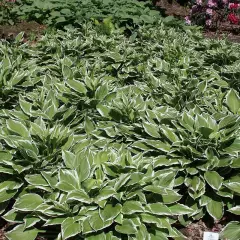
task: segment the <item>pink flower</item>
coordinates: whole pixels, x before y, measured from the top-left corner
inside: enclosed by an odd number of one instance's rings
[[[236,24],[240,23],[239,22],[239,20],[235,14],[231,13],[228,15],[228,19],[231,23]]]
[[[240,4],[234,3],[229,3],[229,6],[227,6],[231,9],[236,9],[240,8]]]
[[[228,2],[228,0],[222,0],[223,4],[225,4],[225,6]]]
[[[196,0],[197,5],[202,5],[202,0]]]
[[[206,25],[209,26],[212,24],[212,20],[211,19],[207,19],[209,20],[206,20]]]
[[[185,19],[185,23],[189,25],[191,25],[191,21],[189,16],[186,16]]]
[[[209,7],[206,11],[206,12],[208,15],[212,15],[213,14],[213,10],[210,8]]]
[[[217,6],[217,2],[216,4],[215,0],[208,0],[207,6],[208,5],[210,7],[216,7]]]

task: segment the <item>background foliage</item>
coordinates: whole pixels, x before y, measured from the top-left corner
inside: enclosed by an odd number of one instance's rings
[[[133,27],[143,23],[152,24],[160,18],[158,11],[155,11],[150,1],[124,0],[118,0],[114,1],[110,0],[72,0],[68,1],[64,0],[19,0],[14,3],[14,7],[10,12],[20,19],[31,21],[33,20],[53,27],[62,28],[65,26],[81,26],[86,21],[91,19],[102,20],[111,17],[113,22],[125,27]],[[18,20],[15,17],[13,21]]]

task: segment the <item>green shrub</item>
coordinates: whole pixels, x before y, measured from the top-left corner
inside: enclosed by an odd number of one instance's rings
[[[67,25],[80,26],[87,20],[93,19],[100,20],[107,18],[112,17],[113,22],[125,27],[133,27],[143,23],[152,24],[157,21],[160,17],[158,12],[150,8],[151,6],[148,1],[146,2],[140,2],[136,0],[73,0],[69,1],[63,0],[22,0],[15,8],[15,13],[21,18],[32,20],[52,26],[61,28]]]
[[[16,16],[12,13],[12,9],[14,6],[14,2],[16,1],[12,1],[0,0],[0,24],[13,24],[14,22],[13,20]]]
[[[126,38],[119,30],[113,30],[110,36],[102,34],[90,25],[83,25],[82,31],[72,30],[45,35],[35,48],[17,41],[12,45],[5,42],[0,43],[1,84],[0,139],[0,169],[1,175],[0,192],[1,212],[5,220],[15,223],[14,229],[6,234],[9,239],[35,239],[38,234],[61,239],[143,239],[178,239],[184,236],[176,229],[177,223],[185,224],[209,215],[214,219],[221,219],[226,211],[239,215],[239,125],[240,103],[237,85],[230,86],[239,72],[239,64],[240,46],[221,41],[206,40],[197,32],[168,27],[160,21],[156,27],[141,27],[130,38]],[[237,222],[226,226],[225,233],[232,240],[239,235]],[[11,100],[9,105],[3,104],[7,96]]]

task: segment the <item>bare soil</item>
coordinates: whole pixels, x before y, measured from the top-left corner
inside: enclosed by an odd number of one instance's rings
[[[217,232],[220,233],[224,226],[220,223],[215,223],[214,227],[211,228],[207,226],[206,225],[201,219],[199,222],[193,223],[188,226],[187,227],[180,230],[187,238],[189,240],[202,240],[204,232]]]
[[[20,22],[15,25],[11,26],[12,25],[0,25],[0,39],[12,40],[13,39],[17,36],[18,33],[23,32],[24,32],[24,38],[25,40],[36,41],[43,33],[46,28],[46,26],[38,24],[39,23],[33,22]]]
[[[186,7],[181,5],[177,2],[168,0],[157,0],[155,1],[154,2],[155,6],[157,6],[164,15],[169,16],[173,16],[184,19],[183,18],[188,15],[190,9]]]
[[[6,240],[5,233],[5,231],[8,226],[9,225],[5,222],[7,221],[4,221],[0,216],[0,240]]]

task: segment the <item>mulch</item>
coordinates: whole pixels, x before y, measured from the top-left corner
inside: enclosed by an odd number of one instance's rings
[[[33,21],[29,22],[22,21],[14,25],[0,25],[0,39],[13,40],[20,32],[24,32],[24,38],[25,40],[29,40],[32,42],[37,41],[37,39],[39,39],[44,32],[46,28],[46,26],[45,26]]]
[[[7,223],[7,222],[0,217],[0,240],[6,240],[5,233],[6,228],[10,225],[8,224]]]

